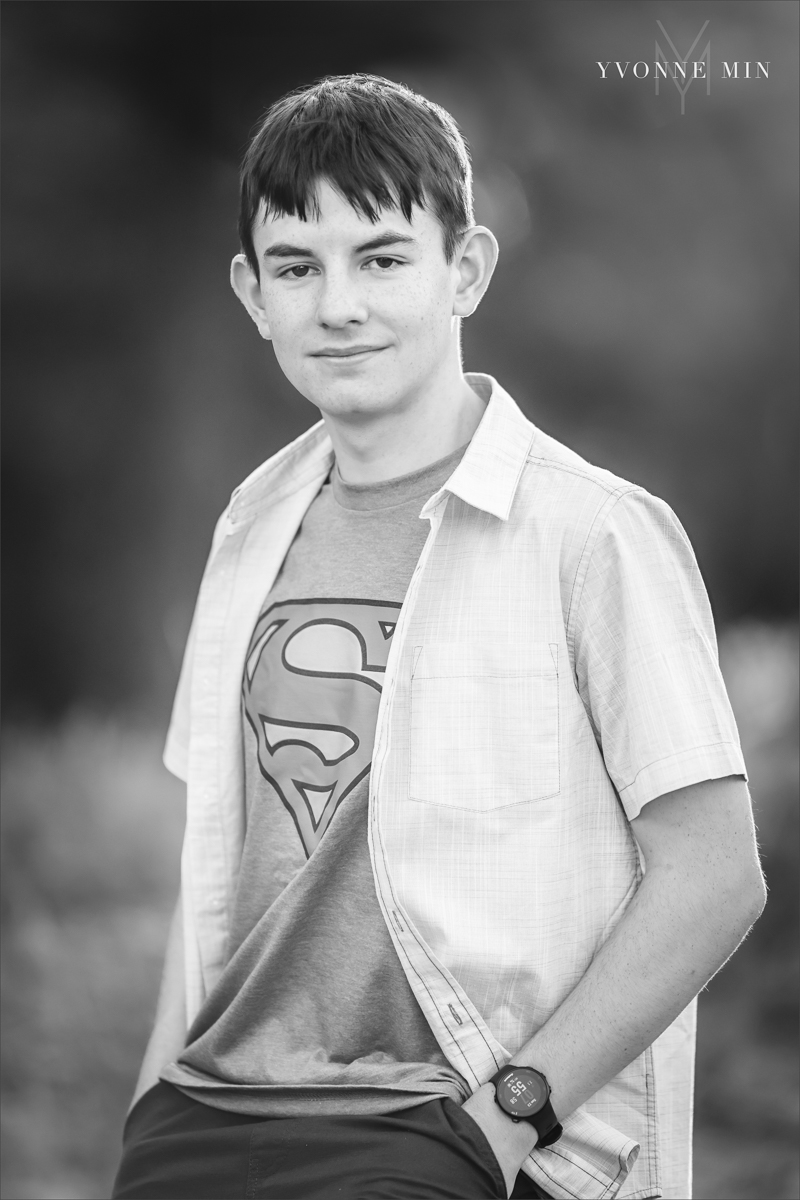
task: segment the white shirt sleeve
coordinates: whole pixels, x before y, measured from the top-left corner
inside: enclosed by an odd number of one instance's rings
[[[674,512],[663,502],[639,488],[624,492],[607,513],[586,548],[576,584],[576,597],[573,604],[575,663],[578,685],[609,773],[629,819],[635,818],[645,803],[665,793],[703,780],[746,773],[735,722],[719,666],[713,619],[708,598],[689,540]]]

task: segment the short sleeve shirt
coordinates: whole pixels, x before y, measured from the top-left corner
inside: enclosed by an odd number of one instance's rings
[[[494,379],[472,375],[467,380],[488,406],[460,465],[420,509],[430,529],[394,629],[378,715],[369,792],[369,846],[376,891],[387,929],[416,999],[450,1064],[474,1089],[491,1077],[544,1023],[581,978],[635,895],[642,871],[630,823],[644,804],[668,791],[707,779],[745,774],[737,732],[720,673],[710,606],[687,536],[669,507],[640,488],[591,464],[532,425]],[[184,879],[188,1006],[191,1017],[223,969],[244,830],[239,684],[251,629],[297,527],[331,465],[331,446],[319,425],[260,468],[237,491],[220,523],[201,590],[165,756],[166,764],[189,781]],[[686,1197],[689,1187],[695,1007],[691,1006],[650,1048],[566,1120],[559,1143],[533,1151],[522,1168],[553,1197]]]

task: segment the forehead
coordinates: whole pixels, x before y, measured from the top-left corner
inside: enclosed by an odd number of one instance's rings
[[[300,246],[318,249],[352,248],[381,234],[394,231],[406,238],[410,236],[424,249],[430,246],[441,247],[442,231],[439,221],[427,210],[414,205],[409,222],[399,207],[380,209],[374,222],[356,208],[325,179],[317,185],[316,194],[318,210],[316,215],[307,209],[307,219],[303,220],[296,214],[266,213],[265,204],[261,204],[253,232],[255,246],[260,255],[274,243],[295,242]]]

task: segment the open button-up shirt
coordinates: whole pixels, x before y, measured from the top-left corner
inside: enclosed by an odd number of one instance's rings
[[[667,504],[586,461],[533,426],[493,378],[473,374],[467,380],[487,401],[486,412],[460,464],[419,515],[431,525],[394,632],[377,722],[369,801],[369,840],[376,890],[389,933],[415,995],[448,1060],[476,1089],[530,1039],[577,984],[626,910],[642,876],[630,822],[650,799],[698,781],[745,773],[738,736],[719,669],[711,612],[689,541]],[[187,782],[187,824],[182,863],[188,1017],[190,1022],[223,968],[245,823],[240,681],[251,630],[300,523],[333,463],[331,445],[322,421],[255,471],[235,492],[215,531],[184,660],[165,752],[166,765]],[[695,1012],[692,1004],[654,1044],[565,1121],[561,1140],[528,1156],[523,1168],[552,1197],[689,1197]]]

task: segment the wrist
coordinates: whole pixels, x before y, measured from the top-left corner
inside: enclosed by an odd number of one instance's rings
[[[501,1168],[509,1196],[513,1190],[518,1173],[526,1159],[535,1146],[538,1136],[536,1129],[527,1122],[514,1123],[495,1103],[495,1091],[493,1083],[486,1083],[468,1098],[463,1107],[484,1133]]]
[[[495,1137],[505,1145],[510,1153],[518,1154],[520,1164],[536,1145],[538,1138],[537,1130],[530,1122],[522,1121],[516,1122],[500,1108],[496,1101],[495,1085],[489,1082],[482,1085],[473,1095],[467,1103],[474,1112],[480,1114],[483,1124],[492,1130]]]

